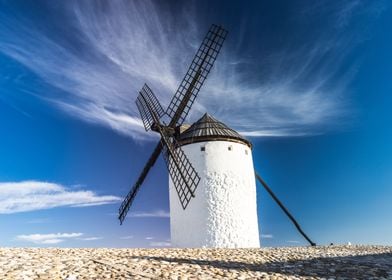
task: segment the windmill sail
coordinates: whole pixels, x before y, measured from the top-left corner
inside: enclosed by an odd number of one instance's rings
[[[177,144],[175,138],[169,138],[164,135],[163,134],[162,139],[164,152],[163,153],[166,164],[169,171],[170,176],[173,182],[179,198],[181,204],[184,210],[186,208],[191,198],[195,196],[194,194],[200,180],[199,176],[181,148]]]
[[[212,25],[197,52],[185,76],[170,103],[166,111],[167,115],[171,118],[170,126],[177,126],[183,123],[200,89],[208,75],[218,55],[227,34],[227,31],[221,27],[216,25]]]
[[[142,118],[143,123],[146,130],[147,131],[164,115],[164,111],[161,105],[156,97],[152,91],[145,83],[139,94],[136,100],[136,104],[140,114]]]
[[[199,91],[211,69],[221,48],[227,33],[222,27],[216,25],[212,25],[196,54],[184,78],[174,96],[168,108],[165,112],[150,88],[145,84],[137,97],[136,102],[144,126],[147,131],[151,129],[161,134],[161,140],[157,145],[134,185],[124,200],[119,210],[119,219],[122,224],[141,186],[149,171],[156,161],[164,147],[164,152],[163,152],[169,173],[172,179],[182,206],[184,210],[193,196],[199,182],[200,178],[183,151],[176,145],[176,141],[174,135],[175,128],[183,123]],[[171,122],[167,126],[159,122],[165,113],[169,116]]]
[[[152,166],[154,165],[161,152],[162,148],[161,142],[159,142],[155,148],[149,159],[143,169],[136,182],[131,189],[122,203],[119,209],[119,215],[118,217],[120,221],[120,224],[122,224],[140,188],[144,180]]]

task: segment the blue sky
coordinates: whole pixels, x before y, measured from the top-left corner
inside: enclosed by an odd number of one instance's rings
[[[167,175],[164,163],[160,158],[148,177],[124,224],[120,227],[116,215],[118,207],[143,166],[158,137],[144,131],[134,101],[138,91],[146,81],[164,105],[168,104],[211,22],[223,25],[230,31],[221,53],[188,118],[190,123],[207,112],[247,136],[254,144],[253,154],[255,167],[299,221],[306,232],[317,244],[340,243],[392,244],[392,205],[389,200],[392,195],[391,103],[392,41],[389,28],[392,24],[391,6],[387,1],[352,1],[246,1],[156,1],[0,1],[0,242],[0,246],[128,247],[170,246]],[[264,190],[258,187],[258,210],[262,244],[266,246],[284,246],[307,244]]]

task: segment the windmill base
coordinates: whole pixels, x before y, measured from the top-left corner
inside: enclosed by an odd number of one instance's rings
[[[260,247],[256,201],[256,187],[251,150],[247,145],[226,141],[212,141],[195,143],[183,146],[182,148],[201,178],[198,188],[185,211],[179,202],[178,195],[171,180],[169,181],[171,238],[173,247],[203,247],[226,248],[239,248]]]

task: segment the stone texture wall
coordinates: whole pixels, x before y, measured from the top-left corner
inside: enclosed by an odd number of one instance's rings
[[[179,201],[178,196],[173,184],[169,178],[171,239],[173,247],[208,247],[239,248],[260,247],[256,201],[256,188],[252,156],[250,148],[243,144],[224,141],[212,141],[190,144],[182,147],[189,159],[201,178],[199,185],[195,193],[195,197],[190,202],[187,208],[183,210]],[[203,152],[200,147],[205,148]]]

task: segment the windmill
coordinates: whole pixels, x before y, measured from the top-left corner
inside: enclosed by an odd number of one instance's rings
[[[171,234],[172,244],[181,247],[259,247],[259,237],[256,206],[255,175],[251,153],[251,143],[236,132],[211,116],[206,114],[191,126],[185,129],[183,124],[195,99],[210,71],[219,53],[228,32],[220,26],[212,25],[202,42],[186,74],[165,112],[155,95],[148,85],[144,84],[136,100],[136,104],[141,116],[146,131],[152,130],[158,133],[161,137],[133,187],[125,198],[119,209],[119,219],[122,224],[147,174],[162,152],[169,174],[169,189],[171,221]],[[298,224],[257,173],[256,177],[263,185],[308,241],[314,245],[303,232]],[[167,125],[163,120],[166,115],[170,120]]]
[[[197,52],[185,76],[165,112],[150,88],[145,84],[139,94],[136,101],[137,106],[142,118],[146,131],[151,130],[158,132],[161,138],[147,162],[135,184],[124,200],[119,210],[119,219],[121,224],[123,222],[129,209],[147,174],[156,161],[162,150],[169,172],[170,176],[176,187],[183,208],[186,208],[191,198],[195,196],[194,192],[201,178],[194,169],[181,148],[176,147],[176,140],[174,136],[177,129],[184,121],[200,89],[208,75],[218,55],[227,34],[227,31],[220,26],[212,25]],[[160,120],[166,113],[171,119],[168,125],[163,124]]]

